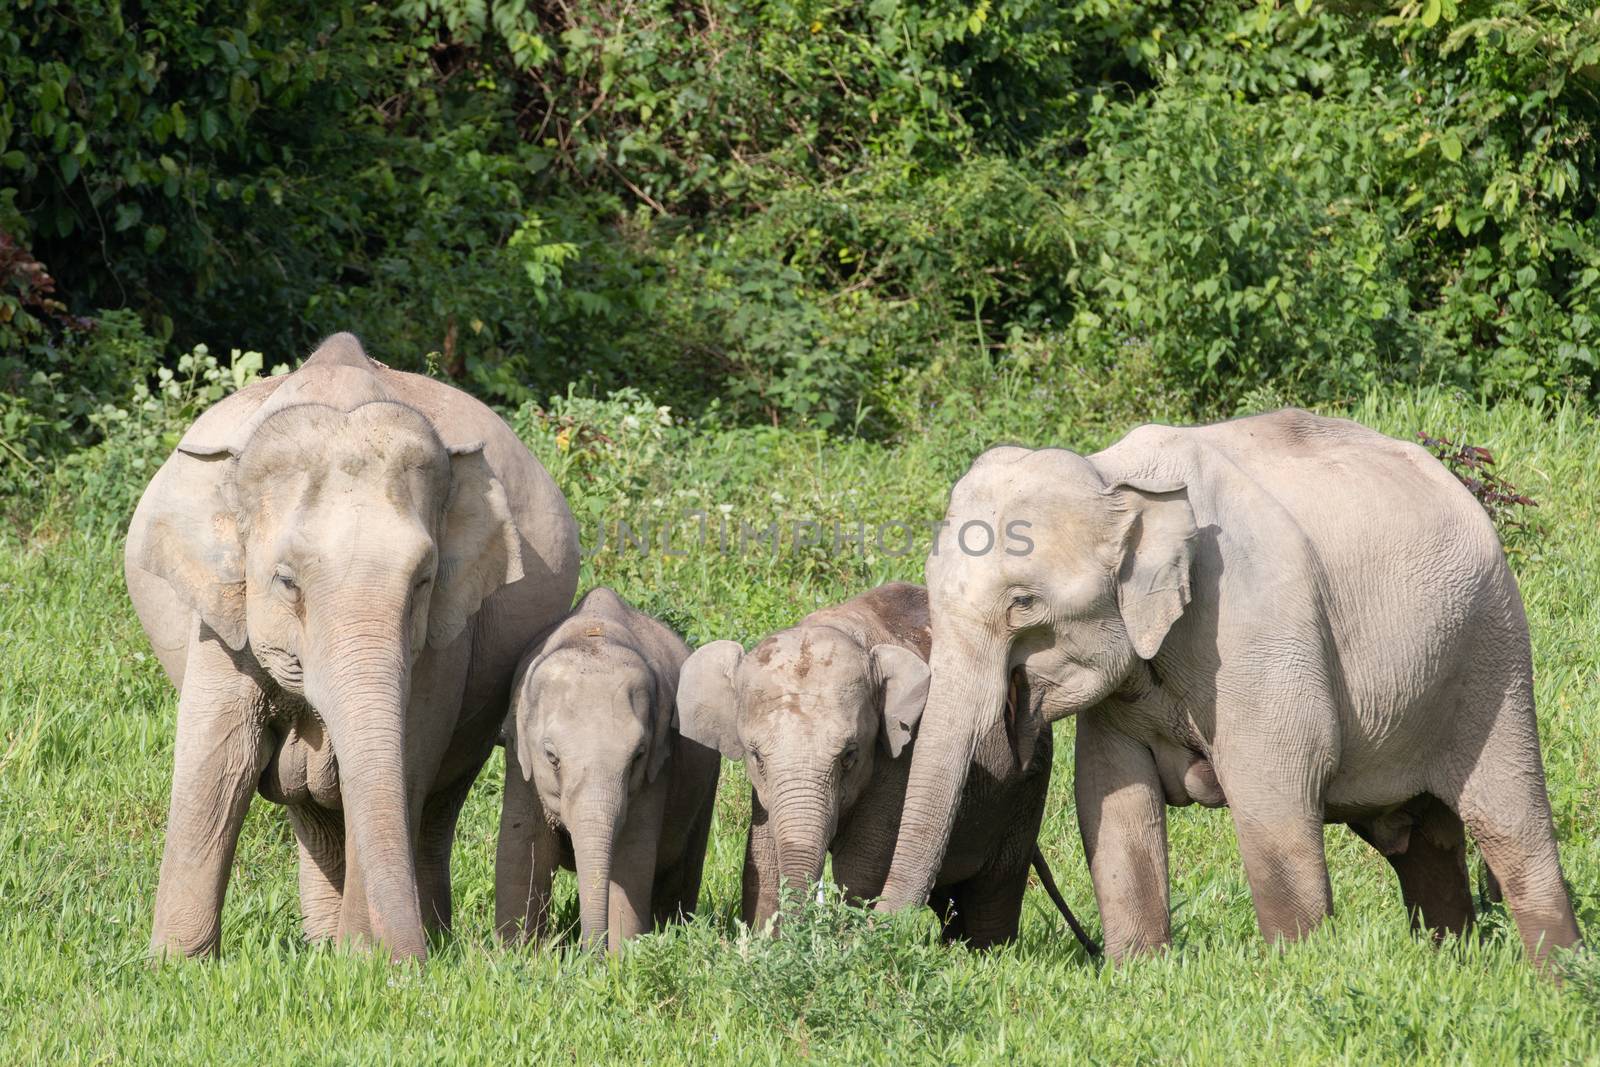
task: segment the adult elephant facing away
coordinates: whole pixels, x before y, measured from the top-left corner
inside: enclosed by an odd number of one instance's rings
[[[954,533],[974,522],[1015,535],[976,555],[965,550],[990,539],[976,531],[928,559],[932,630],[931,681],[883,907],[920,902],[938,866],[974,740],[1004,715],[1020,752],[1054,720],[1078,712],[1076,793],[1079,821],[1110,953],[1114,958],[1169,942],[1165,804],[1229,805],[1262,933],[1269,939],[1296,939],[1332,911],[1321,824],[1344,821],[1390,859],[1413,917],[1438,932],[1465,929],[1473,917],[1464,859],[1463,820],[1502,886],[1534,961],[1580,939],[1559,866],[1534,717],[1529,638],[1520,596],[1490,521],[1465,488],[1422,450],[1350,423],[1290,410],[1199,428],[1142,427],[1098,455],[1002,447],[983,454],[952,490],[947,519]]]
[[[254,384],[210,409],[192,426],[149,485],[132,519],[126,550],[127,582],[137,613],[179,695],[174,780],[154,918],[153,950],[191,955],[218,951],[222,902],[241,824],[254,791],[287,806],[299,846],[301,899],[308,936],[380,941],[395,958],[426,957],[425,926],[447,925],[450,914],[449,857],[459,807],[497,737],[517,659],[532,636],[556,623],[569,608],[577,580],[577,528],[559,489],[510,429],[483,404],[444,384],[370,361],[354,336],[340,333],[326,340],[296,373]]]

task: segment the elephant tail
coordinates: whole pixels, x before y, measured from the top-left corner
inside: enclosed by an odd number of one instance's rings
[[[1084,928],[1071,910],[1058,888],[1041,850],[1035,845],[1032,857],[1032,864],[1044,889],[1066,921],[1073,933],[1091,959],[1101,957],[1102,951],[1100,947]]]

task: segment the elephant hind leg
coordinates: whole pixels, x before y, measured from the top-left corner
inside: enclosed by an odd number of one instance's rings
[[[299,856],[299,889],[305,937],[312,942],[337,936],[345,881],[345,830],[341,813],[307,804],[288,806],[287,811],[297,841]]]
[[[1462,935],[1474,922],[1474,911],[1465,858],[1465,841],[1461,820],[1449,808],[1432,796],[1424,796],[1406,805],[1404,810],[1416,820],[1404,842],[1396,842],[1367,822],[1350,824],[1353,831],[1384,854],[1397,876],[1414,932],[1426,926],[1437,943],[1448,934]]]
[[[1540,754],[1530,688],[1524,680],[1512,688],[1493,717],[1479,752],[1454,790],[1438,790],[1440,797],[1455,810],[1473,837],[1500,886],[1532,961],[1542,970],[1547,969],[1552,951],[1578,945],[1580,936],[1563,878]]]

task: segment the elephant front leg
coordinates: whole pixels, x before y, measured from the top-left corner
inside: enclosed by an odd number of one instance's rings
[[[332,938],[337,934],[345,881],[345,833],[342,814],[310,804],[290,806],[287,810],[297,841],[299,856],[299,888],[305,937],[312,941]]]
[[[424,923],[431,932],[449,930],[452,916],[450,865],[454,835],[459,817],[472,783],[472,778],[468,777],[427,799],[423,804],[418,836],[417,859],[419,894]]]
[[[495,874],[495,909],[497,934],[503,941],[540,940],[547,933],[554,875],[560,863],[561,847],[558,835],[549,824],[533,783],[522,776],[517,766],[513,739],[507,743],[504,796],[497,844]]]
[[[779,874],[776,847],[768,815],[752,787],[751,794],[751,818],[743,872],[741,918],[745,924],[755,930],[763,930],[777,912],[779,901]]]
[[[1077,727],[1075,793],[1080,829],[1101,916],[1107,955],[1116,962],[1137,953],[1163,947],[1171,943],[1165,801],[1153,756],[1147,747],[1113,730],[1096,711],[1081,713]]]
[[[155,905],[151,950],[156,956],[214,954],[219,950],[221,910],[239,833],[256,785],[270,755],[262,730],[262,696],[256,684],[236,666],[234,657],[219,640],[201,640],[197,634],[191,641],[178,709],[173,778],[167,831]]]
[[[661,836],[668,779],[664,774],[633,798],[616,840],[611,871],[608,911],[608,951],[615,952],[628,940],[651,931],[654,923],[653,899],[659,842]]]

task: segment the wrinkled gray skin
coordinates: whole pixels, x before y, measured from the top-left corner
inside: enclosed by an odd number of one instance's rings
[[[744,764],[754,787],[743,886],[743,921],[763,928],[778,909],[781,886],[802,889],[820,880],[826,855],[832,853],[834,880],[858,901],[878,896],[894,854],[916,725],[926,696],[929,637],[927,592],[920,586],[894,582],[805,617],[796,627],[768,636],[747,654],[732,640],[711,643],[692,655],[679,682],[682,731]],[[945,938],[983,947],[1014,939],[1048,788],[1052,746],[1046,733],[1017,762],[1003,722],[987,730],[963,771],[951,839],[929,889],[920,894],[943,920]]]
[[[630,607],[609,588],[587,593],[570,618],[528,652],[518,673],[506,728],[506,780],[496,864],[496,923],[502,938],[539,937],[546,931],[552,879],[557,865],[578,873],[582,941],[614,951],[626,940],[669,920],[694,914],[721,763],[717,753],[678,734],[675,707],[679,671],[690,652],[683,640],[660,622]]]
[[[1579,939],[1558,861],[1532,700],[1529,636],[1520,597],[1490,520],[1465,488],[1424,451],[1347,422],[1290,410],[1199,428],[1140,427],[1108,450],[1086,458],[1063,450],[994,449],[981,456],[951,492],[949,531],[977,519],[1000,531],[1022,520],[1032,552],[967,555],[948,537],[927,563],[933,632],[932,678],[884,908],[914,904],[938,878],[972,747],[991,735],[1012,684],[1024,693],[1017,735],[1024,741],[1064,715],[1078,714],[1076,808],[1112,958],[1167,944],[1170,936],[1164,808],[1193,802],[1230,807],[1261,930],[1269,940],[1298,938],[1332,911],[1321,824],[1345,821],[1392,863],[1413,920],[1439,933],[1467,928],[1473,913],[1464,858],[1463,821],[1497,877],[1534,961]]]
[[[451,387],[369,361],[353,335],[333,335],[293,374],[256,383],[216,405],[197,420],[149,485],[133,517],[126,546],[126,577],[134,607],[179,696],[174,776],[154,921],[153,948],[157,955],[214,953],[219,947],[221,908],[240,827],[254,792],[286,806],[299,845],[301,901],[307,936],[381,942],[395,958],[426,956],[425,928],[449,924],[449,857],[457,814],[499,731],[516,663],[530,634],[554,626],[571,602],[577,575],[576,524],[553,481],[506,425],[485,406]]]

